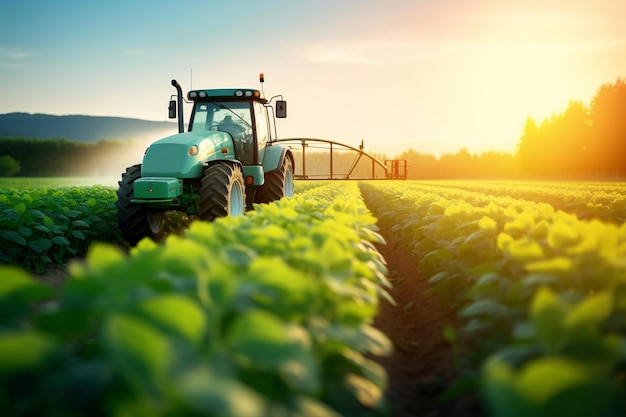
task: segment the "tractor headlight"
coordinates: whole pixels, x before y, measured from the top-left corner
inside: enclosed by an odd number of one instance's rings
[[[194,145],[192,145],[189,149],[189,154],[190,156],[194,156],[197,155],[199,151],[198,146]]]

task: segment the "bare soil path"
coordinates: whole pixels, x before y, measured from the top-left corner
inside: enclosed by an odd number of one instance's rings
[[[374,325],[391,339],[394,346],[394,354],[389,357],[375,358],[387,371],[389,380],[387,393],[393,417],[405,417],[414,416],[427,417],[470,416],[475,417],[483,415],[477,400],[473,396],[458,398],[445,402],[439,398],[453,382],[457,374],[454,364],[451,346],[443,337],[443,331],[446,326],[455,324],[456,313],[442,303],[435,295],[428,293],[429,285],[426,280],[419,278],[417,263],[401,246],[394,238],[389,225],[379,222],[379,232],[388,244],[375,245],[387,262],[390,280],[393,285],[390,294],[398,305],[394,306],[383,300]]]

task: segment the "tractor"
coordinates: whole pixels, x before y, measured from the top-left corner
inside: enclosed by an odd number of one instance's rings
[[[294,157],[288,146],[276,144],[276,118],[286,118],[286,103],[280,95],[267,100],[263,91],[264,75],[260,74],[261,89],[241,88],[190,90],[186,99],[193,104],[187,133],[184,129],[182,88],[175,79],[170,82],[177,90],[176,98],[172,95],[169,102],[169,119],[178,119],[178,133],[153,142],[146,150],[141,163],[127,168],[121,176],[116,201],[118,225],[123,239],[133,247],[145,236],[157,240],[162,237],[168,220],[167,213],[179,212],[193,219],[211,221],[219,217],[241,215],[254,208],[253,203],[268,203],[294,194]]]

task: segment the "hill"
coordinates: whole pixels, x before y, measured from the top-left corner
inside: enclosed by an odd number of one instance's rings
[[[92,143],[101,140],[124,140],[131,139],[140,141],[147,140],[155,140],[167,135],[177,133],[177,124],[173,122],[160,122],[129,118],[76,115],[64,115],[34,114],[15,112],[17,113],[0,114],[0,137],[19,137],[43,139],[56,139],[65,138],[69,140]]]

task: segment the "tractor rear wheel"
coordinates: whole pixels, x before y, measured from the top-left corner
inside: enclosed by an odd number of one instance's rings
[[[199,219],[207,221],[211,221],[218,217],[243,215],[246,207],[245,198],[245,186],[242,169],[239,165],[230,163],[214,163],[204,168],[201,182],[199,208]]]
[[[278,200],[284,197],[292,197],[294,193],[294,184],[293,161],[289,156],[285,156],[280,168],[266,173],[265,176],[265,183],[257,189],[256,198],[256,202],[261,203],[269,203],[273,201]]]
[[[134,197],[134,184],[135,180],[141,177],[141,163],[127,168],[125,173],[122,174],[122,179],[118,182],[117,199],[116,203],[117,211],[118,227],[124,240],[132,246],[136,245],[142,238],[150,234],[150,228],[148,223],[146,206],[130,202]]]

